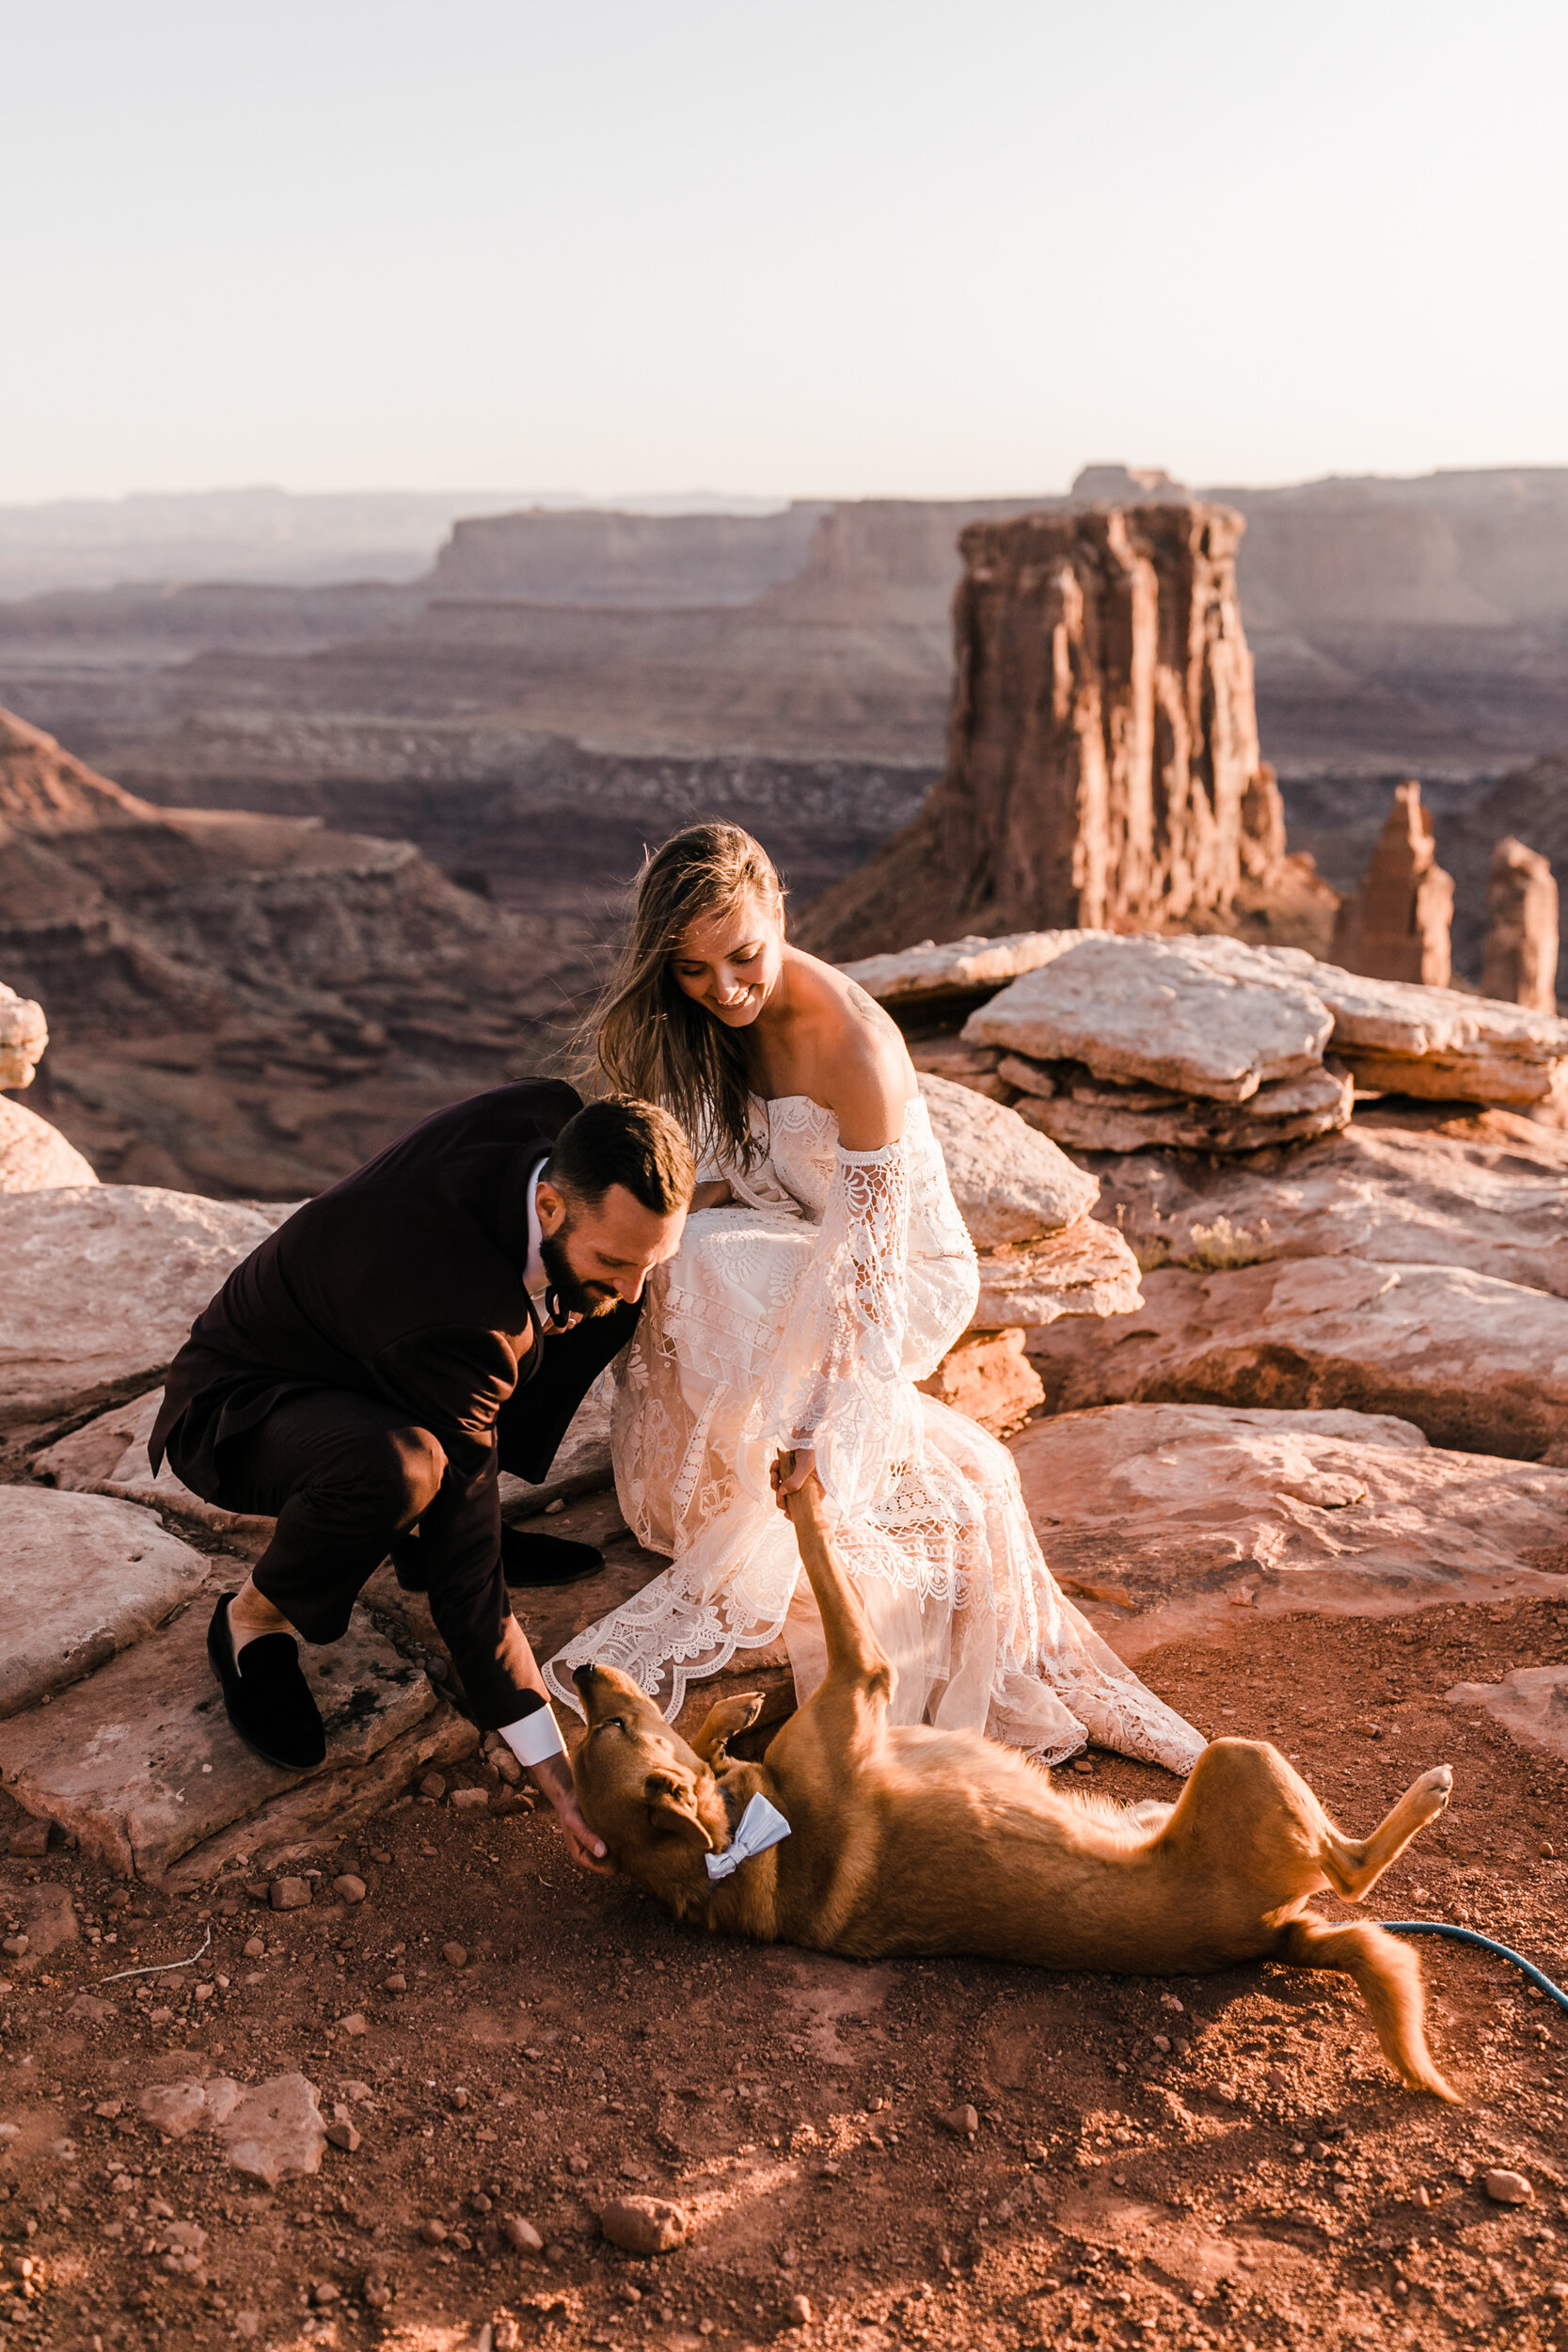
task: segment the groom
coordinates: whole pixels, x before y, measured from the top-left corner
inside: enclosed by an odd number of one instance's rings
[[[504,1087],[439,1112],[291,1216],[228,1279],[173,1362],[149,1450],[155,1472],[165,1455],[192,1490],[227,1509],[276,1518],[273,1538],[244,1588],[217,1603],[208,1651],[233,1728],[266,1761],[302,1771],[324,1760],[325,1737],[296,1648],[341,1638],[356,1594],[388,1553],[404,1586],[424,1591],[481,1727],[499,1731],[553,1804],[575,1860],[593,1868],[605,1851],[579,1816],[562,1739],[530,1646],[509,1606],[506,1583],[562,1583],[600,1565],[592,1548],[501,1528],[498,1470],[542,1480],[587,1389],[631,1336],[647,1275],[679,1248],[695,1173],[680,1127],[655,1104],[625,1099],[583,1104],[570,1086],[540,1080]]]

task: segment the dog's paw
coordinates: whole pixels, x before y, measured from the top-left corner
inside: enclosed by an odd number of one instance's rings
[[[1423,1826],[1436,1818],[1447,1808],[1453,1787],[1453,1772],[1451,1767],[1444,1765],[1433,1768],[1418,1779],[1409,1792],[1410,1799],[1419,1807]]]

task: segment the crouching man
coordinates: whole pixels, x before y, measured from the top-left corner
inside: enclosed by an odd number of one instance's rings
[[[501,1733],[553,1806],[575,1861],[598,1867],[605,1850],[579,1815],[565,1753],[530,1645],[512,1613],[506,1585],[564,1583],[602,1564],[593,1548],[501,1527],[498,1471],[542,1481],[590,1384],[631,1337],[647,1275],[679,1247],[695,1175],[681,1129],[657,1105],[625,1099],[584,1105],[565,1084],[526,1081],[444,1109],[296,1213],[238,1267],[198,1320],[172,1367],[149,1450],[155,1471],[165,1455],[193,1491],[229,1510],[276,1518],[275,1534],[248,1581],[216,1605],[207,1645],[231,1725],[254,1751],[278,1767],[308,1771],[325,1758],[325,1733],[296,1647],[341,1639],[358,1591],[388,1554],[404,1587],[424,1591],[481,1727]]]

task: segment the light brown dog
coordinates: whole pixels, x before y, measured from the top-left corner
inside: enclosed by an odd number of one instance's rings
[[[1417,1834],[1446,1808],[1453,1778],[1448,1766],[1424,1772],[1366,1840],[1343,1836],[1288,1761],[1267,1743],[1222,1739],[1206,1748],[1175,1805],[1062,1795],[1041,1767],[976,1733],[891,1726],[886,1714],[894,1679],[856,1591],[835,1560],[816,1480],[788,1503],[827,1640],[827,1678],[772,1740],[761,1764],[731,1760],[725,1743],[757,1718],[762,1702],[748,1694],[717,1706],[689,1747],[624,1674],[587,1664],[575,1672],[590,1726],[573,1759],[580,1807],[617,1865],[681,1918],[763,1942],[784,1941],[856,1958],[967,1954],[1057,1968],[1157,1975],[1204,1973],[1259,1959],[1349,1973],[1368,2005],[1384,2054],[1407,2085],[1453,2099],[1425,2045],[1420,1966],[1412,1950],[1371,1923],[1328,1924],[1306,1909],[1323,1888],[1359,1901]],[[714,1883],[704,1857],[725,1850],[751,1798],[759,1791],[786,1818],[792,1834]]]

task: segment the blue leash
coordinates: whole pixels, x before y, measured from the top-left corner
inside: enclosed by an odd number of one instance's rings
[[[1564,2010],[1568,2012],[1568,1994],[1522,1955],[1501,1943],[1461,1926],[1436,1921],[1377,1922],[1388,1932],[1399,1934],[1433,1934],[1469,1945],[1503,1958],[1517,1967],[1528,1981]]]

